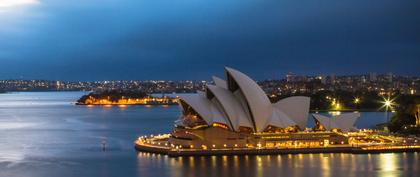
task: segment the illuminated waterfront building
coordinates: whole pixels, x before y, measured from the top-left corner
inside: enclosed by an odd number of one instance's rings
[[[214,77],[214,81],[216,85],[208,85],[205,92],[200,92],[196,95],[180,96],[180,104],[183,114],[177,122],[177,125],[180,126],[194,129],[197,124],[199,126],[216,124],[223,125],[229,130],[237,132],[260,132],[269,131],[270,128],[284,129],[288,128],[293,129],[299,129],[303,130],[306,126],[310,97],[293,97],[287,98],[276,103],[272,104],[262,89],[254,81],[244,74],[236,70],[230,68],[226,68],[227,81]]]
[[[254,80],[244,74],[234,69],[226,67],[225,72],[226,80],[213,76],[213,85],[206,85],[202,92],[192,95],[181,95],[178,100],[181,112],[179,119],[175,121],[174,130],[169,134],[153,136],[141,136],[135,142],[136,150],[168,154],[172,156],[187,155],[243,154],[311,153],[344,152],[358,153],[377,152],[397,152],[420,151],[419,139],[398,137],[378,133],[372,130],[359,130],[353,126],[359,117],[360,113],[342,113],[329,117],[318,114],[312,114],[315,121],[315,127],[307,128],[310,101],[310,97],[297,96],[285,98],[275,103],[271,103],[266,94]]]
[[[205,91],[194,95],[180,96],[179,103],[182,114],[179,119],[175,122],[175,128],[167,142],[177,147],[201,147],[205,148],[236,147],[298,147],[303,146],[308,147],[323,146],[327,146],[331,144],[348,144],[348,138],[340,133],[342,127],[345,132],[349,131],[348,126],[342,126],[341,123],[352,122],[351,127],[354,123],[352,117],[341,116],[340,119],[349,119],[349,121],[338,121],[334,125],[339,124],[340,126],[332,126],[336,131],[330,131],[329,125],[327,131],[305,131],[307,128],[307,118],[309,113],[310,97],[299,96],[289,97],[281,100],[275,103],[271,103],[264,91],[260,88],[256,82],[246,75],[234,69],[226,67],[225,72],[226,80],[217,77],[213,77],[215,85],[207,85]]]

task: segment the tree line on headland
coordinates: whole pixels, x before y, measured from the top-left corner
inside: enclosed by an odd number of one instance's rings
[[[91,98],[100,99],[105,99],[112,102],[116,102],[122,98],[124,97],[125,98],[135,99],[144,98],[148,96],[145,92],[140,91],[126,90],[106,90],[104,91],[98,92],[94,92],[87,94],[89,95],[84,95],[76,102],[83,103],[84,103]]]
[[[306,96],[311,97],[310,108],[313,111],[374,111],[383,111],[379,109],[383,104],[383,97],[379,96],[377,92],[358,92],[340,91],[342,90],[334,91],[330,91],[326,90],[324,91],[320,91],[313,94],[304,94],[298,93],[290,95],[282,95],[274,96],[270,97],[272,102],[276,102],[281,99],[292,96]]]
[[[395,98],[395,113],[387,124],[388,127],[391,132],[396,132],[404,134],[415,134],[420,135],[420,96],[405,95],[401,95]]]
[[[171,98],[167,96],[158,97],[154,97],[142,91],[138,90],[125,90],[115,89],[113,90],[106,90],[98,92],[93,92],[83,96],[78,100],[77,100],[76,104],[83,105],[167,105],[176,104],[176,98]]]
[[[311,97],[310,107],[311,111],[386,111],[393,112],[390,121],[379,126],[380,127],[387,127],[392,132],[404,134],[420,134],[420,95],[409,95],[396,92],[388,96],[382,96],[375,92],[350,92],[337,90],[339,91],[320,91],[314,94],[301,94],[285,95],[270,97],[271,101],[275,102],[286,97],[299,95]]]

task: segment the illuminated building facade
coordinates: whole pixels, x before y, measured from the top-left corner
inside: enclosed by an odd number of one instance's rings
[[[310,98],[301,96],[291,97],[281,100],[279,102],[272,104],[263,90],[259,87],[257,83],[244,74],[231,68],[226,67],[225,72],[227,79],[226,81],[216,77],[213,77],[215,85],[207,85],[205,92],[199,92],[195,95],[180,96],[179,102],[182,112],[180,119],[176,123],[177,127],[181,127],[194,129],[198,127],[218,125],[221,127],[234,132],[270,132],[274,131],[279,132],[304,130],[306,127],[309,108]]]
[[[226,67],[225,72],[226,80],[217,77],[213,77],[215,85],[207,85],[205,91],[194,95],[180,96],[179,103],[182,114],[179,119],[175,122],[175,128],[169,139],[169,143],[181,147],[199,147],[206,148],[229,147],[256,147],[260,146],[269,147],[312,146],[325,146],[331,144],[348,144],[348,139],[337,132],[312,132],[305,131],[307,124],[307,119],[309,111],[310,97],[297,96],[285,98],[275,103],[271,103],[264,91],[260,88],[256,82],[246,75],[234,69]],[[347,127],[343,125],[344,131],[348,131]],[[334,127],[338,129],[341,127]]]
[[[385,135],[369,130],[358,130],[353,126],[360,115],[356,113],[341,114],[333,117],[328,117],[318,114],[313,114],[316,124],[313,129],[307,128],[307,122],[309,111],[310,98],[301,96],[288,97],[272,104],[264,92],[251,78],[234,69],[226,67],[225,72],[226,80],[213,76],[214,85],[206,85],[204,91],[197,94],[180,96],[178,102],[181,112],[179,119],[175,121],[175,127],[171,134],[142,136],[135,141],[136,150],[167,154],[171,156],[190,155],[247,154],[309,153],[318,153],[345,152],[355,153],[420,151],[419,138],[405,138]]]

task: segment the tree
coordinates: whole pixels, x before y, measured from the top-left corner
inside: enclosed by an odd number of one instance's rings
[[[416,104],[414,107],[413,109],[412,107],[412,113],[414,116],[416,120],[416,126],[420,126],[420,104]]]
[[[420,132],[419,131],[420,115],[420,96],[400,95],[396,100],[397,104],[396,108],[396,112],[393,116],[391,120],[388,124],[390,131],[395,132],[411,134]],[[417,127],[412,126],[417,124]]]

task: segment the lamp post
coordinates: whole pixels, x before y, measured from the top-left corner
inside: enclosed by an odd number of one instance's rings
[[[394,104],[393,99],[391,99],[388,97],[389,98],[384,98],[383,104],[385,105],[381,106],[386,108],[386,112],[387,122],[391,121],[388,119],[390,119],[389,116],[389,110],[393,108],[392,107]]]
[[[359,105],[360,101],[361,101],[359,97],[355,97],[354,100],[354,104],[356,105],[356,109],[359,109]]]
[[[387,116],[387,122],[391,121],[389,119],[389,108],[391,104],[390,101],[386,101],[385,103]]]

